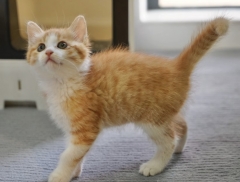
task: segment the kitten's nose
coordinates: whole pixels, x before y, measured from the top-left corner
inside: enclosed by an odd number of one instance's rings
[[[48,56],[49,56],[54,53],[53,52],[52,50],[46,50],[45,54]]]

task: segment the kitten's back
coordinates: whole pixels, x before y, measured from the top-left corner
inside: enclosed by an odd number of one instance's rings
[[[92,90],[97,90],[103,100],[107,100],[109,111],[111,114],[112,107],[110,103],[116,103],[123,108],[125,114],[130,116],[137,120],[142,120],[141,115],[145,118],[155,110],[154,115],[158,115],[160,116],[155,118],[162,118],[163,120],[167,117],[177,113],[182,106],[187,97],[190,85],[189,78],[192,71],[195,65],[219,37],[226,33],[228,26],[228,20],[224,18],[217,18],[207,24],[191,43],[178,57],[173,60],[170,60],[160,57],[130,52],[122,49],[111,50],[94,55],[91,59],[92,61],[92,68],[90,72],[86,83],[90,86]],[[130,107],[134,105],[134,109]]]

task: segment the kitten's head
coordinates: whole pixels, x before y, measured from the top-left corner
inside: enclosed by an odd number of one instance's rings
[[[87,33],[87,29],[85,20],[83,16],[77,16],[70,26],[70,27],[63,29],[54,29],[44,30],[40,28],[37,24],[31,21],[27,23],[28,45],[27,59],[28,63],[34,67],[37,73],[49,75],[58,78],[66,77],[70,77],[81,72],[87,72],[90,66],[90,63],[88,59],[90,53],[89,46],[89,42]]]

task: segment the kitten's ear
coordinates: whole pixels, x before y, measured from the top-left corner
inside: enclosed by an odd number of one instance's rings
[[[28,40],[29,44],[33,44],[36,39],[39,35],[43,33],[43,30],[35,23],[31,21],[30,20],[27,24],[27,30]]]
[[[84,42],[84,40],[87,36],[87,27],[86,22],[84,17],[80,15],[81,16],[77,16],[72,23],[69,28],[75,35],[75,40],[77,41]]]

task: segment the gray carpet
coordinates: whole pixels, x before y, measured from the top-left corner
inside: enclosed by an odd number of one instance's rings
[[[154,151],[154,147],[143,133],[135,129],[130,125],[119,129],[107,130],[101,135],[93,148],[88,155],[86,159],[82,175],[77,181],[86,182],[98,181],[117,182],[167,182],[205,181],[240,182],[240,67],[240,53],[236,51],[224,52],[212,53],[205,57],[198,66],[193,77],[193,86],[192,93],[185,110],[185,114],[189,124],[189,136],[184,153],[175,155],[164,172],[153,177],[144,177],[138,173],[138,168],[141,163],[149,159],[152,155]],[[62,134],[50,121],[47,113],[30,108],[8,108],[0,112],[0,181],[7,182],[15,181],[20,182],[26,181],[31,182],[46,182],[49,174],[54,168],[60,154],[64,148],[64,140]]]

